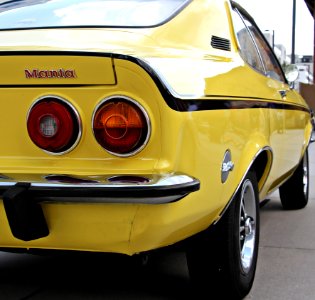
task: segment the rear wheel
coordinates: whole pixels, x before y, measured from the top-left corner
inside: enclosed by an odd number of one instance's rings
[[[204,232],[194,240],[192,241],[187,250],[187,261],[189,272],[193,285],[197,288],[196,290],[209,296],[217,295],[221,298],[236,299],[243,299],[250,291],[254,280],[258,255],[259,233],[259,207],[257,181],[254,173],[249,172],[245,178],[238,192],[224,215],[217,225]]]
[[[303,208],[307,205],[309,196],[309,164],[308,151],[306,150],[302,159],[297,168],[293,174],[279,189],[279,193],[281,202],[284,209],[299,209]]]

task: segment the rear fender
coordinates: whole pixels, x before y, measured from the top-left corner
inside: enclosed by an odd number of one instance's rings
[[[238,191],[248,171],[253,170],[256,174],[258,183],[258,187],[260,199],[263,199],[264,195],[264,186],[265,184],[272,165],[273,155],[272,150],[268,143],[264,138],[260,137],[256,137],[249,140],[241,152],[237,163],[235,163],[235,168],[230,177],[229,180],[231,184],[226,183],[224,193],[226,197],[230,199],[228,203],[221,212],[219,217],[215,223],[221,218],[229,206],[234,197]]]

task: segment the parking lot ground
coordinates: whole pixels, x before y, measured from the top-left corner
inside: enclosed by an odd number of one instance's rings
[[[122,256],[94,254],[50,254],[46,256],[0,252],[0,300],[87,300],[113,299],[117,300],[140,299],[148,300],[169,299],[196,299],[191,289],[184,252],[164,252],[153,256],[148,265],[144,267],[137,260]],[[283,210],[277,192],[273,193],[261,210],[261,231],[258,263],[255,281],[251,292],[245,299],[266,300],[315,300],[315,142],[309,147],[310,167],[310,198],[308,206],[302,210],[290,211]]]
[[[280,201],[272,201],[262,209],[261,236],[259,252],[259,257],[255,280],[252,291],[246,299],[290,300],[307,299],[311,300],[315,298],[315,217],[315,201],[313,198],[306,209],[298,211],[283,211],[281,206]]]
[[[307,207],[301,210],[286,211],[282,209],[278,193],[274,193],[266,205],[261,208],[261,231],[259,255],[255,281],[251,293],[246,299],[265,300],[265,299],[272,300],[310,300],[315,299],[315,143],[311,143],[309,149],[310,179],[309,193],[310,197]]]

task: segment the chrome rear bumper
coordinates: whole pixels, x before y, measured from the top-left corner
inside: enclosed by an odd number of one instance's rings
[[[134,203],[155,204],[168,203],[177,201],[192,192],[199,190],[200,186],[200,181],[185,174],[174,174],[152,175],[124,175],[102,176],[80,176],[82,177],[67,175],[41,175],[37,177],[25,176],[25,178],[31,178],[33,180],[23,180],[11,178],[4,176],[0,176],[0,195],[17,186],[23,186],[27,192],[28,196],[34,198],[38,202],[46,201],[53,202],[101,203]]]
[[[77,177],[66,175],[57,175],[35,176],[30,174],[24,178],[32,178],[32,180],[21,180],[21,176],[17,176],[19,180],[15,180],[6,176],[0,176],[0,194],[2,198],[9,225],[13,236],[20,240],[29,241],[45,237],[49,235],[49,229],[40,202],[49,202],[58,203],[62,202],[79,203],[137,203],[154,204],[169,203],[180,199],[192,192],[199,190],[200,184],[198,180],[183,174],[171,174],[146,176],[132,175],[118,175],[103,177],[97,176]]]

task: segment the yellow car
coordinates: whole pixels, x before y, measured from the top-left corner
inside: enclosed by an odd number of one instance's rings
[[[310,110],[303,98],[290,86],[295,70],[288,70],[286,77],[271,48],[249,14],[236,2],[225,0],[141,0],[100,1],[72,0],[30,1],[4,1],[0,6],[0,101],[1,107],[0,130],[0,183],[2,199],[0,203],[0,247],[4,249],[51,249],[114,253],[130,255],[146,253],[163,247],[180,244],[187,253],[187,261],[192,282],[211,295],[218,291],[240,299],[249,293],[254,280],[259,244],[259,203],[278,188],[284,209],[297,209],[305,207],[308,201],[308,147],[312,131]]]

